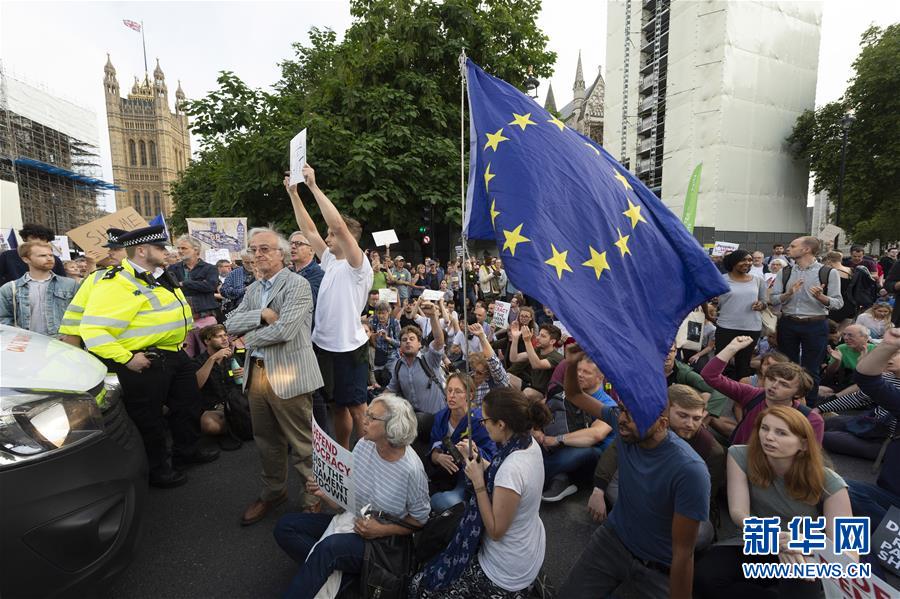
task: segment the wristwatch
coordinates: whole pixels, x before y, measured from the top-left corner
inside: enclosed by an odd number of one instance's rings
[[[556,440],[559,446],[565,446],[564,438],[564,434],[561,434],[556,436]]]

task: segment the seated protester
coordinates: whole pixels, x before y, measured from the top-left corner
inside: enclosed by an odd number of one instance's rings
[[[474,405],[480,408],[484,397],[490,390],[497,388],[505,388],[510,387],[510,379],[500,360],[495,353],[493,347],[488,341],[483,329],[479,324],[475,323],[469,326],[469,332],[478,337],[482,348],[482,353],[471,353],[468,358],[468,364],[472,378],[476,387],[474,399]]]
[[[443,360],[444,336],[438,321],[437,308],[431,302],[423,302],[420,307],[421,311],[429,317],[435,337],[431,344],[425,345],[425,338],[421,330],[415,326],[406,326],[400,332],[400,356],[393,370],[391,379],[386,391],[404,398],[412,405],[419,423],[418,433],[419,449],[425,449],[433,422],[433,415],[445,408],[444,377],[441,365]]]
[[[415,526],[421,526],[428,520],[429,508],[426,476],[421,462],[409,446],[416,437],[416,420],[409,403],[393,395],[381,395],[373,400],[365,412],[364,436],[356,444],[353,450],[354,475],[352,479],[354,503],[351,512],[337,518],[354,519],[352,532],[335,533],[320,540],[335,515],[323,513],[295,513],[282,516],[273,532],[278,545],[301,566],[284,597],[294,599],[315,597],[334,570],[354,575],[362,571],[366,540],[390,536],[408,535],[414,531],[399,525],[380,521],[376,518],[359,518],[361,508],[369,504],[373,512],[382,511]],[[313,480],[307,480],[306,491],[337,509]]]
[[[426,465],[426,471],[429,475],[432,512],[439,513],[465,500],[466,477],[462,469],[465,464],[455,458],[450,448],[455,447],[463,457],[468,454],[468,427],[470,423],[467,407],[474,399],[475,385],[471,377],[463,373],[455,372],[448,376],[446,387],[446,395],[447,407],[436,414],[431,431],[431,448],[430,461]],[[482,421],[482,411],[474,406],[471,412],[472,439],[482,457],[490,462],[496,451],[496,445],[490,437]]]
[[[673,344],[664,364],[664,371],[667,381],[667,385],[680,384],[689,386],[701,394],[707,394],[706,410],[708,415],[707,421],[711,427],[724,436],[728,437],[734,429],[738,422],[722,414],[727,410],[729,401],[727,397],[707,384],[701,375],[694,371],[691,367],[676,359],[677,349]]]
[[[852,383],[852,377],[860,357],[865,353],[872,350],[875,346],[870,340],[868,328],[858,324],[851,324],[845,328],[842,335],[844,342],[834,349],[828,348],[829,362],[823,374],[823,384],[829,385],[833,390],[840,390]]]
[[[517,376],[515,369],[524,372],[527,368],[527,363],[524,362],[513,365],[510,361],[509,357],[511,354],[510,346],[512,342],[509,333],[509,329],[503,329],[495,332],[495,340],[493,344],[494,349],[501,353],[501,358],[504,362],[504,365],[510,368],[510,374]],[[537,330],[534,320],[534,312],[531,307],[523,305],[519,307],[518,317],[510,322],[510,326],[511,324],[518,321],[520,329],[530,327],[535,334]],[[525,354],[525,347],[524,342],[520,337],[517,343],[517,348],[520,354]]]
[[[520,387],[528,398],[536,401],[543,399],[546,394],[550,379],[556,366],[563,360],[563,356],[557,351],[556,344],[561,340],[561,330],[555,326],[548,324],[541,325],[538,335],[534,338],[531,327],[521,327],[517,322],[510,326],[510,359],[512,363],[527,362],[528,367],[517,376],[521,381]],[[520,336],[525,345],[525,352],[523,356],[518,350],[518,341]],[[537,339],[537,350],[532,343],[532,338]]]
[[[484,302],[479,302],[480,305],[477,305],[472,311],[475,315],[477,323],[481,325],[484,330],[487,337],[491,342],[495,341],[495,332],[490,323],[490,319],[488,316],[489,312],[487,308],[484,304]]]
[[[787,406],[775,406],[765,409],[757,420],[747,445],[734,445],[729,448],[727,465],[729,513],[734,524],[741,528],[747,517],[780,517],[779,554],[743,556],[743,540],[737,537],[732,543],[724,542],[710,549],[698,565],[695,576],[696,596],[702,599],[728,597],[765,597],[816,598],[822,595],[819,580],[744,578],[742,563],[778,562],[789,563],[806,561],[802,554],[787,547],[789,521],[796,516],[817,518],[824,515],[826,519],[825,534],[833,540],[834,518],[852,516],[847,485],[839,475],[824,465],[823,455],[809,422],[801,414]]]
[[[390,382],[398,357],[398,349],[400,345],[400,333],[401,329],[399,321],[392,316],[390,304],[385,301],[380,301],[375,304],[374,315],[369,320],[369,326],[373,333],[375,345],[374,368],[375,376],[379,386],[384,387]]]
[[[886,329],[891,328],[891,305],[885,301],[879,301],[857,317],[856,324],[860,325],[868,329],[870,338],[875,339],[881,339]]]
[[[582,395],[584,401],[594,400],[601,406],[615,407],[615,401],[603,391],[604,377],[594,362],[584,354],[570,351],[566,362],[570,364],[565,373],[564,393],[548,397],[547,402],[554,419],[539,432],[535,431],[535,437],[543,448],[546,488],[542,495],[542,501],[557,502],[578,491],[571,478],[582,472],[589,475],[602,453],[615,437],[615,431],[610,425],[600,419],[594,418],[577,408],[567,398]]]
[[[673,384],[668,387],[668,407],[667,416],[670,430],[687,443],[703,460],[706,465],[710,478],[710,518],[701,523],[695,544],[695,550],[703,550],[713,542],[718,521],[718,507],[717,496],[725,480],[725,451],[709,430],[703,427],[702,422],[706,415],[706,400],[694,389],[684,384]],[[614,443],[601,457],[597,464],[594,480],[594,489],[588,503],[588,510],[595,521],[604,521],[607,516],[607,506],[613,507],[618,497],[618,487],[614,482],[617,472],[618,443]]]
[[[857,481],[849,481],[851,501],[855,515],[869,517],[873,524],[882,520],[891,506],[900,506],[900,438],[894,437],[886,449],[883,463],[876,485]],[[861,359],[857,367],[856,381],[861,391],[865,393],[880,407],[888,411],[896,418],[900,418],[900,390],[888,383],[881,374],[890,361],[895,359],[900,347],[900,327],[885,330],[883,341],[874,349]]]
[[[875,404],[870,397],[853,385],[829,399],[817,405],[815,409],[818,413],[840,412],[865,408],[866,413],[854,415],[835,415],[825,420],[825,433],[822,446],[830,452],[859,457],[871,460],[877,459],[886,439],[893,438],[897,432],[897,419],[887,410]],[[900,350],[889,359],[882,376],[891,387],[900,390]]]
[[[249,403],[243,398],[242,386],[236,381],[241,381],[244,373],[243,366],[232,370],[230,364],[233,353],[224,324],[205,326],[200,332],[200,337],[205,349],[193,360],[198,368],[196,376],[203,403],[200,424],[201,433],[216,436],[222,436],[219,444],[223,450],[234,450],[241,447],[241,438],[252,439],[252,432],[249,419]],[[246,431],[231,431],[232,435],[227,435],[229,429],[225,414],[226,405],[233,396],[237,396],[237,406],[247,405]]]
[[[544,483],[540,447],[532,438],[532,430],[545,426],[551,416],[543,403],[529,401],[522,393],[512,389],[494,389],[484,397],[482,421],[498,450],[493,460],[466,458],[465,473],[472,484],[460,525],[449,546],[413,577],[410,596],[426,599],[524,599],[539,572],[545,556],[545,530],[539,515],[541,489]],[[480,537],[480,543],[469,542]],[[472,451],[477,454],[477,449],[473,444]]]
[[[767,370],[763,389],[733,381],[723,375],[724,367],[737,351],[753,343],[753,338],[741,336],[734,339],[710,361],[701,373],[704,380],[713,388],[723,393],[743,409],[743,416],[730,438],[730,444],[745,444],[750,438],[758,414],[768,407],[781,406],[792,406],[803,413],[810,422],[817,440],[821,443],[824,433],[824,423],[822,417],[805,406],[802,401],[813,385],[812,377],[800,366],[792,362],[772,365]]]
[[[740,380],[741,383],[746,384],[762,389],[764,386],[765,376],[768,369],[772,364],[781,363],[790,363],[789,358],[782,353],[775,350],[770,350],[763,354],[758,360],[758,365],[755,367],[756,373]],[[739,420],[743,417],[743,410],[741,406],[733,403],[733,411],[736,419]],[[730,430],[727,435],[730,436]]]
[[[687,443],[668,428],[669,420],[664,412],[642,436],[627,409],[620,403],[617,409],[602,407],[602,419],[618,430],[618,468],[620,500],[602,525],[598,527],[557,594],[568,599],[595,599],[599,597],[690,597],[693,577],[693,553],[700,524],[708,520],[710,500],[710,476],[703,461]],[[593,410],[595,405],[581,396],[579,404]]]
[[[481,336],[485,336],[483,328],[477,323],[474,314],[470,313],[468,316],[468,323],[464,331],[457,320],[451,318],[451,326],[449,327],[452,332],[451,341],[448,351],[448,356],[451,362],[458,368],[463,367],[468,355],[479,354],[483,352],[483,346],[481,341]],[[480,336],[474,333],[472,325],[481,332]]]

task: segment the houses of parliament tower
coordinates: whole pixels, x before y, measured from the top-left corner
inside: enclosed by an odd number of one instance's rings
[[[152,82],[146,73],[143,82],[136,77],[130,92],[126,98],[121,97],[115,69],[108,57],[104,70],[104,84],[114,183],[125,191],[116,191],[116,210],[131,206],[148,221],[160,213],[167,217],[171,215],[174,207],[169,190],[171,185],[186,167],[190,156],[190,141],[187,117],[183,111],[184,94],[179,83],[175,95],[174,113],[170,111],[167,87],[164,74],[157,59]]]

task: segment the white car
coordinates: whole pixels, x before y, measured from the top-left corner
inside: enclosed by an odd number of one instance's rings
[[[141,517],[147,494],[147,463],[141,437],[124,410],[117,380],[99,360],[81,349],[27,330],[0,325],[0,520],[0,597],[78,595],[125,568],[128,564],[140,533]]]

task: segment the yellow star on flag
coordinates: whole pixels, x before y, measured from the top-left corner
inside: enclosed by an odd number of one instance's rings
[[[608,264],[606,256],[607,251],[598,252],[591,246],[588,247],[592,258],[581,265],[593,268],[597,279],[599,280],[603,271],[606,270],[611,270]]]
[[[619,236],[618,240],[614,243],[620,250],[622,257],[626,254],[632,254],[628,246],[629,235],[622,235],[621,231],[617,227],[617,231]]]
[[[486,136],[488,140],[483,149],[485,150],[490,147],[496,152],[498,148],[500,142],[510,140],[502,135],[503,128],[501,128],[495,134],[487,133]]]
[[[490,214],[492,222],[492,227],[496,228],[495,227],[495,220],[498,215],[500,215],[500,212],[496,210],[495,206],[496,204],[496,200],[492,198],[492,202],[490,210]]]
[[[628,201],[629,209],[623,212],[623,216],[624,215],[630,218],[633,230],[638,222],[642,222],[647,223],[647,222],[641,213],[641,206],[634,205],[629,198]]]
[[[566,258],[567,258],[568,250],[560,252],[555,248],[555,245],[551,244],[553,256],[544,262],[552,266],[556,269],[559,280],[561,279],[563,271],[573,272],[567,263]]]
[[[615,178],[621,182],[626,190],[632,190],[632,188],[626,177],[617,170],[613,169],[615,172]]]
[[[486,192],[488,189],[489,181],[497,175],[490,172],[491,163],[489,163],[484,174],[485,190]]]
[[[514,120],[507,124],[512,125],[518,125],[523,131],[529,125],[536,125],[536,123],[530,120],[531,112],[524,115],[513,113]]]
[[[587,142],[583,142],[584,144],[585,145],[595,152],[595,153],[598,157],[600,154],[599,150],[591,144]]]
[[[548,120],[547,122],[555,125],[560,129],[558,130],[563,131],[565,127],[565,125],[562,121],[555,117],[553,118]]]
[[[531,240],[521,235],[523,224],[521,224],[511,231],[504,230],[505,241],[502,250],[506,250],[509,249],[511,255],[515,256],[516,245],[523,242],[529,242]]]

